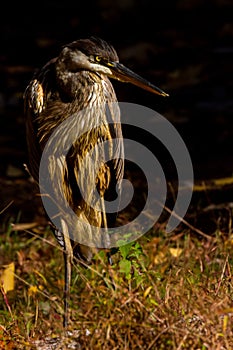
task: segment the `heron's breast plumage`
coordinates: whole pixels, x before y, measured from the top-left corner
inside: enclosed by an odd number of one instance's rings
[[[49,171],[51,179],[51,186],[54,186],[54,194],[58,192],[59,186],[63,187],[63,191],[69,204],[76,214],[84,221],[96,227],[107,226],[107,215],[102,200],[106,193],[111,193],[123,175],[123,142],[120,124],[120,112],[113,86],[107,77],[87,71],[83,71],[58,77],[54,75],[54,65],[57,60],[52,60],[42,71],[38,73],[28,87],[25,94],[25,101],[28,118],[28,139],[31,170],[33,177],[38,181],[38,173],[41,154],[46,146],[53,141],[53,137],[57,136],[58,147],[65,147],[70,146],[64,158],[56,158],[56,154],[51,157],[52,161]],[[96,202],[93,198],[93,181],[99,193],[101,204]],[[83,199],[79,186],[85,189],[86,198],[90,198],[94,209]],[[92,162],[99,165],[94,171],[90,171],[90,166]],[[58,185],[58,173],[63,178],[62,183]],[[117,141],[113,142],[116,137]],[[57,241],[62,244],[61,240]]]

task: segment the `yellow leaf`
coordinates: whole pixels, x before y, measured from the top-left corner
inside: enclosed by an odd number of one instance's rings
[[[169,250],[171,255],[174,257],[179,257],[181,255],[182,251],[182,249],[180,248],[170,248]]]
[[[146,298],[150,292],[150,291],[152,288],[152,286],[150,286],[145,290],[144,294],[144,298]]]
[[[228,319],[228,315],[224,315],[223,320],[223,325],[222,330],[223,328],[223,333],[226,333],[228,323],[229,317]]]
[[[14,275],[15,267],[14,262],[13,262],[8,265],[5,266],[5,269],[4,269],[0,278],[0,280],[6,294],[9,290],[10,291],[14,290]]]
[[[32,286],[34,285],[30,286],[29,290],[28,291],[29,296],[35,295],[36,294],[38,290],[37,286]]]
[[[159,252],[155,257],[154,259],[154,263],[156,264],[160,264],[166,261],[167,259],[164,253],[163,252]]]
[[[42,291],[44,290],[44,286],[43,285],[39,285],[38,288],[41,292]]]

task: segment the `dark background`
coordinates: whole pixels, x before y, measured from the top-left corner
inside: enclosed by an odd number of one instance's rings
[[[117,0],[113,2],[105,0],[93,1],[55,1],[47,0],[38,2],[8,2],[1,12],[0,25],[1,38],[0,61],[0,152],[1,210],[13,199],[22,195],[20,204],[27,189],[20,195],[23,179],[27,177],[22,166],[27,160],[25,134],[25,125],[23,113],[23,93],[35,69],[42,66],[52,57],[57,55],[62,44],[92,35],[99,36],[108,41],[116,48],[122,63],[147,78],[170,94],[168,99],[160,98],[135,87],[113,81],[119,101],[133,102],[150,107],[164,115],[177,129],[185,141],[193,161],[195,180],[201,180],[232,176],[233,168],[233,155],[232,150],[233,130],[232,73],[233,49],[232,44],[233,28],[232,19],[233,3],[229,0],[203,0],[151,1]]]

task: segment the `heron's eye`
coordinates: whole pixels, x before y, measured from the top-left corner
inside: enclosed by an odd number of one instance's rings
[[[95,56],[95,61],[97,62],[99,62],[103,59],[99,56]]]

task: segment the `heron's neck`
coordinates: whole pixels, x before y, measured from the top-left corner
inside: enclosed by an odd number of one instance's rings
[[[61,98],[69,102],[75,101],[79,103],[81,108],[86,108],[84,107],[90,106],[90,103],[96,103],[116,102],[116,96],[113,88],[111,83],[107,77],[94,72],[86,71],[71,72],[67,71],[57,71],[57,82],[60,88]]]

